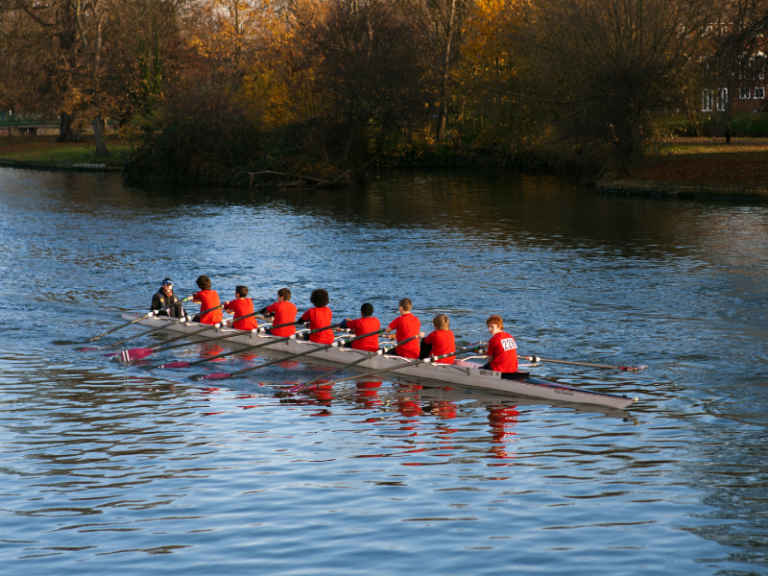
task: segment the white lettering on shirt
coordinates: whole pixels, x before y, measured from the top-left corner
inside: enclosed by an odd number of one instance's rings
[[[516,341],[512,338],[505,338],[507,339],[502,339],[500,343],[501,343],[502,348],[506,351],[513,350],[517,348]]]

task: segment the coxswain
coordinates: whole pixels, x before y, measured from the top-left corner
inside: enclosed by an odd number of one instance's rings
[[[481,368],[483,369],[501,372],[504,374],[516,373],[518,368],[517,345],[513,337],[508,333],[504,331],[504,326],[502,318],[497,315],[493,315],[488,318],[486,322],[489,332],[492,336],[489,341],[486,352],[488,362]]]
[[[252,299],[247,298],[249,291],[247,287],[243,285],[237,285],[235,291],[236,299],[224,304],[224,310],[233,314],[235,318],[249,315],[254,313],[254,307]],[[253,316],[236,321],[232,325],[233,328],[239,330],[252,330],[256,328],[258,324],[257,319]]]
[[[330,325],[332,320],[332,311],[327,306],[329,302],[329,296],[327,291],[323,289],[316,289],[311,293],[310,300],[315,306],[304,313],[300,319],[309,323],[310,330],[314,330],[325,327]],[[329,329],[309,334],[309,341],[322,344],[332,344],[336,338],[332,329]]]
[[[153,296],[151,306],[151,310],[156,311],[161,310],[169,306],[171,306],[159,313],[159,315],[175,318],[180,318],[184,316],[184,310],[179,298],[178,298],[173,289],[173,281],[169,278],[165,278],[162,282],[160,289]],[[177,303],[177,305],[172,305]]]
[[[399,317],[392,321],[385,331],[385,335],[392,340],[399,342],[418,335],[420,330],[420,322],[416,316],[412,314],[412,302],[409,298],[404,298],[399,301]],[[392,354],[407,358],[418,359],[420,351],[420,345],[417,338],[395,348]],[[390,334],[393,330],[397,331],[395,335]]]
[[[202,275],[197,278],[196,283],[201,290],[193,295],[193,302],[201,304],[201,311],[208,310],[220,305],[220,301],[218,293],[211,289],[211,279],[206,275]],[[192,320],[200,323],[214,325],[221,322],[223,318],[223,314],[220,308],[206,313],[201,316],[198,314]]]
[[[340,328],[345,329],[350,329],[354,331],[355,336],[360,336],[380,329],[380,323],[378,319],[373,316],[374,308],[372,304],[368,303],[364,303],[361,307],[361,313],[362,317],[358,319],[353,319],[347,318],[340,324]],[[349,344],[353,349],[374,352],[379,348],[379,340],[378,333],[352,342]]]
[[[291,291],[287,288],[281,288],[277,293],[277,301],[270,305],[260,310],[260,314],[268,314],[273,316],[273,325],[278,325],[292,323],[296,321],[297,309],[295,305],[290,301],[291,297]],[[296,331],[295,325],[291,325],[280,328],[269,329],[269,333],[275,336],[286,337],[293,335]]]
[[[447,315],[439,314],[433,318],[433,325],[435,330],[428,335],[422,340],[421,345],[420,358],[426,358],[430,356],[438,356],[455,352],[456,348],[454,334],[449,328],[450,321]],[[450,356],[437,360],[438,363],[451,364],[455,363],[455,356]]]

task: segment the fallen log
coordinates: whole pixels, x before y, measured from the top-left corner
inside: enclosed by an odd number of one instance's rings
[[[285,178],[289,177],[289,174],[280,172],[266,170],[268,171],[250,172],[246,171],[238,173],[232,179],[233,186],[239,177],[246,175],[249,177],[248,184],[248,188],[311,188],[309,189],[332,187],[346,185],[351,183],[349,172],[343,173],[332,180],[328,180],[310,176],[302,175],[295,176],[296,180],[289,181],[285,180],[274,180],[270,182],[260,183],[254,183],[254,178],[258,176],[277,176]],[[304,183],[311,184],[306,186]]]

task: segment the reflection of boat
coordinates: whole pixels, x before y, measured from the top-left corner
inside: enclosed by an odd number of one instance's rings
[[[412,367],[405,366],[397,370],[396,374],[418,379],[426,378],[471,388],[546,400],[552,403],[574,403],[603,406],[621,409],[628,407],[634,402],[633,398],[588,390],[534,378],[524,373],[512,379],[502,379],[500,373],[484,370],[472,362],[457,362],[456,364],[422,363]],[[308,354],[307,358],[338,364],[347,364],[369,353],[347,348],[332,347]],[[312,347],[321,348],[318,344],[290,339],[263,346],[263,350],[293,354],[306,351]],[[176,319],[153,316],[137,323],[149,327],[158,327],[168,323],[168,330],[179,332],[193,332],[201,326],[196,323],[174,323]],[[377,355],[356,366],[367,370],[385,369],[404,364],[407,360],[397,357]],[[231,342],[250,346],[280,339],[264,334],[252,332],[229,338]],[[130,314],[122,314],[126,320],[134,320],[138,316]],[[233,332],[228,328],[216,328],[217,333]]]

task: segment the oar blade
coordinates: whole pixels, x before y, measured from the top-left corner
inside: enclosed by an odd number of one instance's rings
[[[191,377],[195,380],[220,380],[232,378],[232,374],[228,373],[218,372],[220,373],[212,373],[201,376]]]
[[[98,351],[102,348],[98,347],[81,347],[75,349],[76,351],[85,352],[93,352]]]
[[[120,352],[119,357],[120,361],[125,362],[137,361],[147,357],[154,353],[154,351],[152,348],[142,347],[137,347],[139,348],[134,348]]]
[[[638,366],[619,366],[620,371],[632,371],[630,372],[640,371],[645,369],[649,366],[645,365],[642,365]]]
[[[167,363],[159,366],[159,368],[168,369],[177,369],[190,367],[191,363],[184,361],[177,361],[175,362]]]

